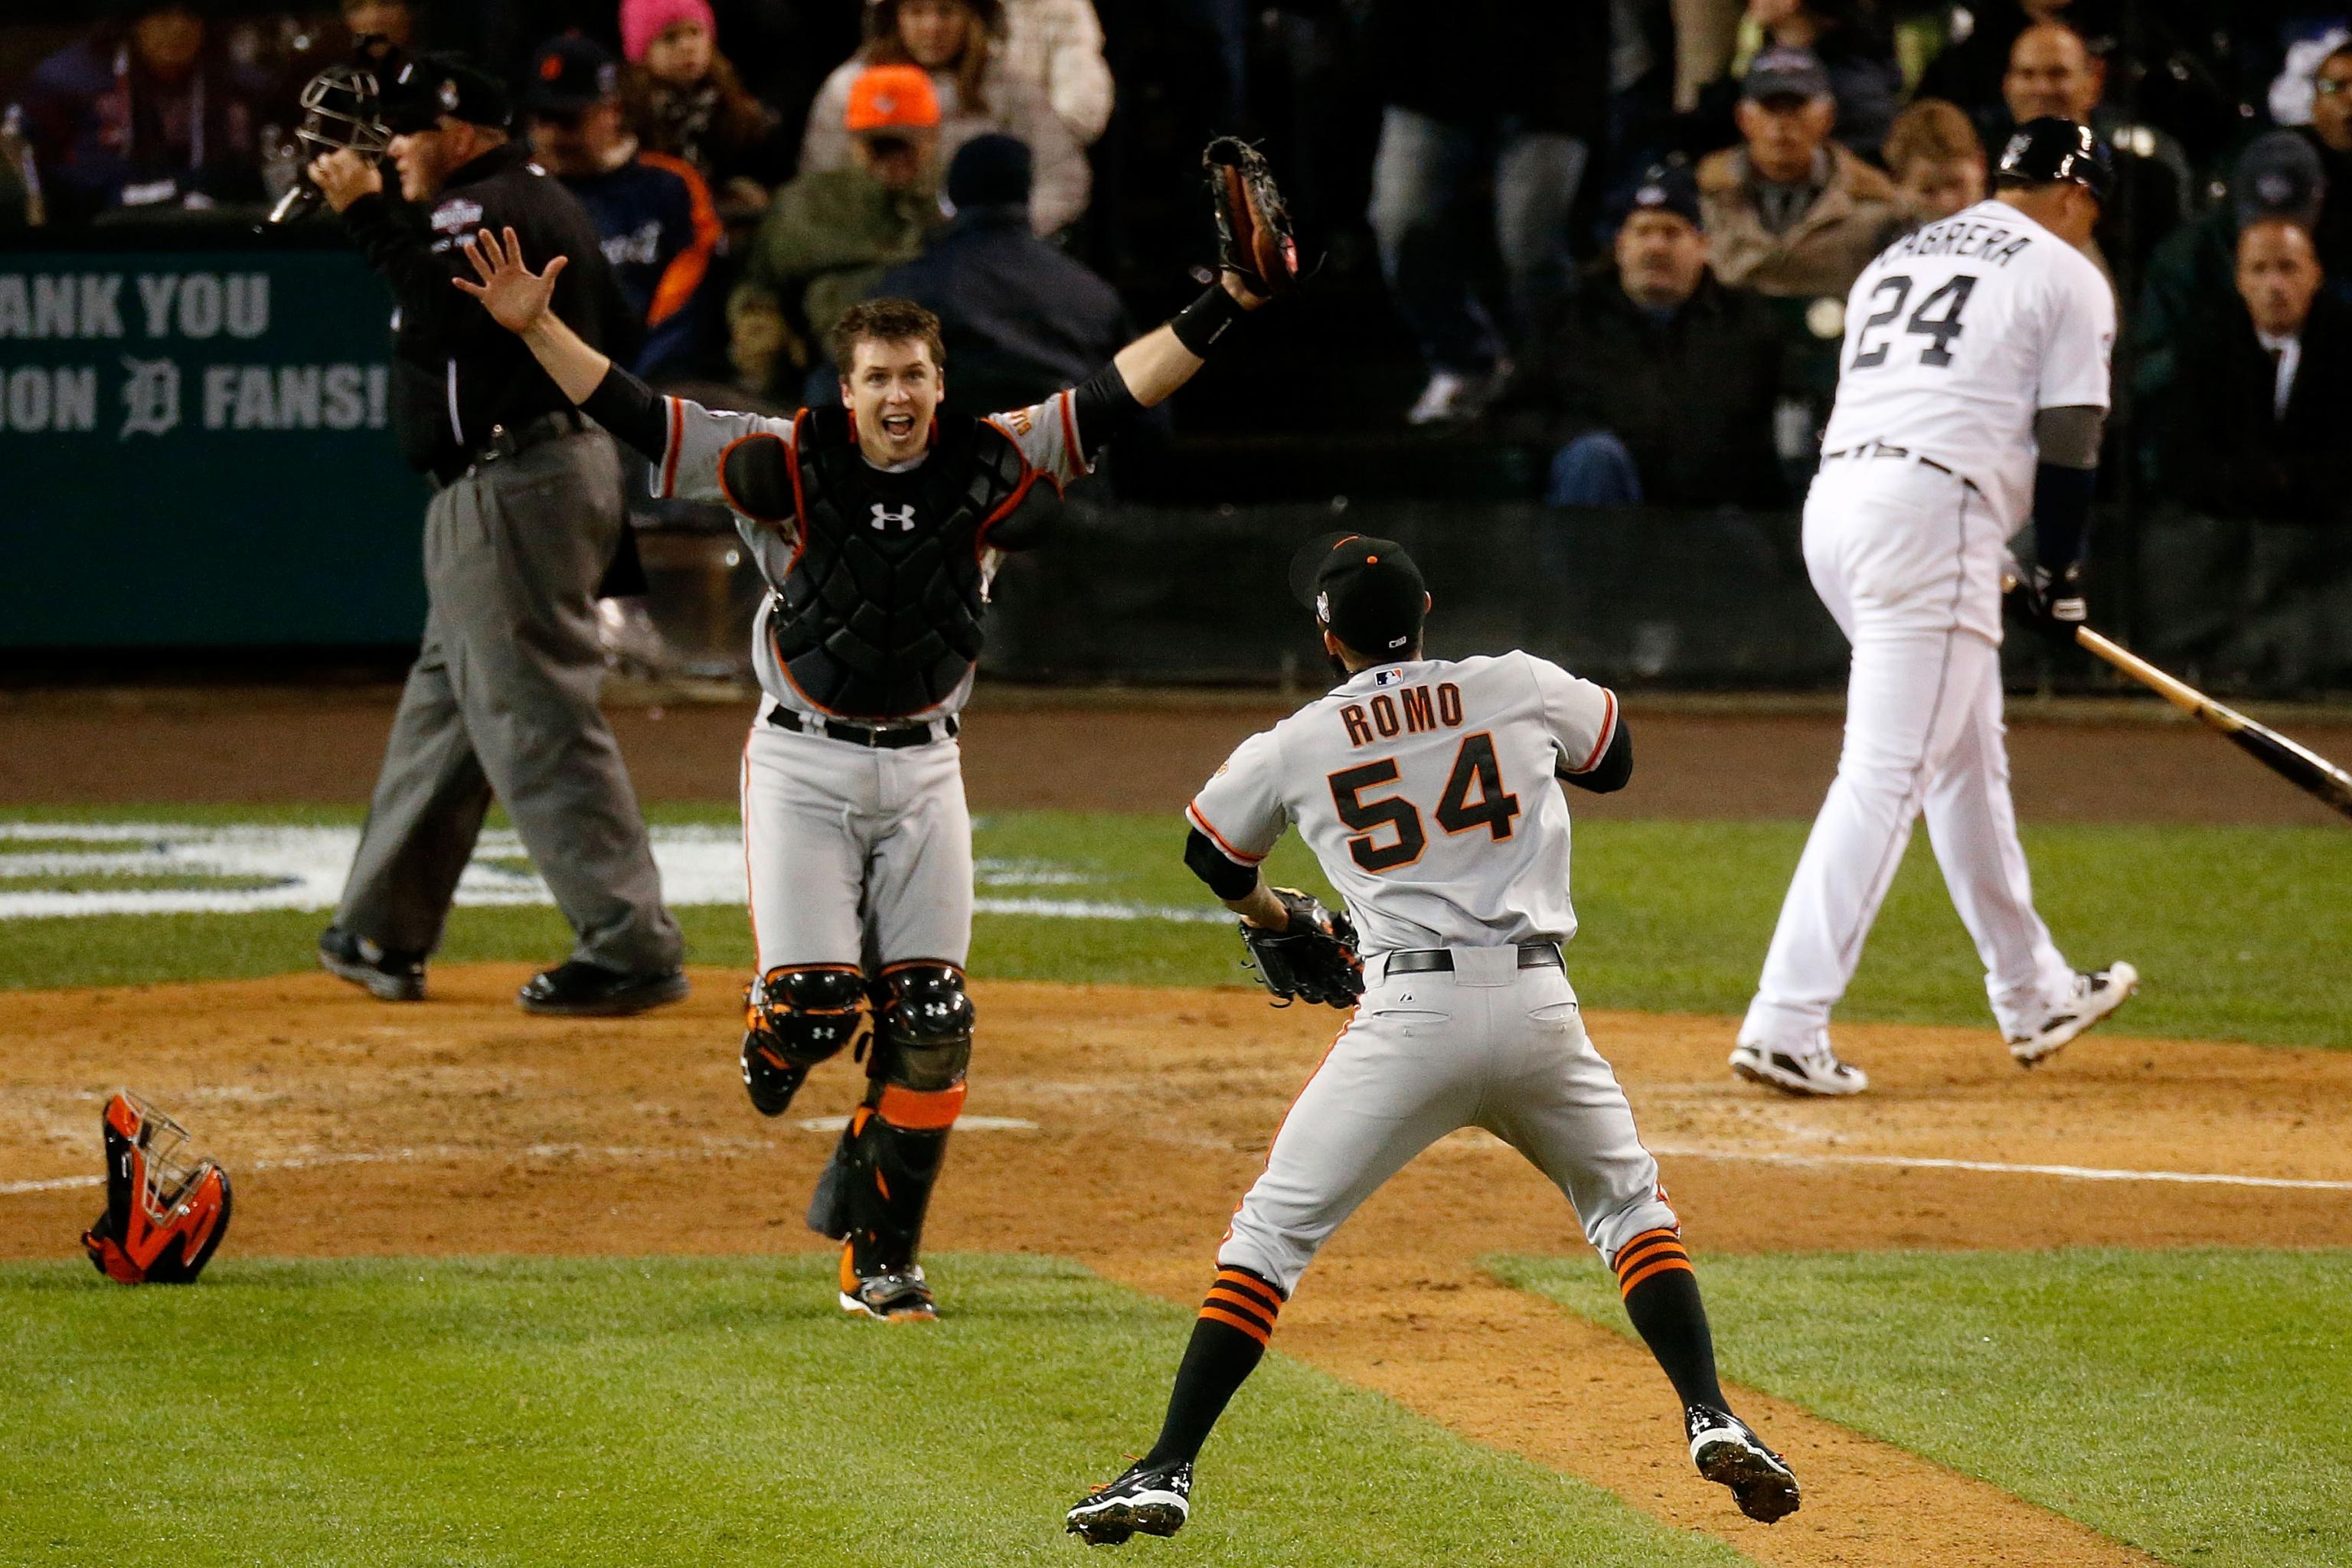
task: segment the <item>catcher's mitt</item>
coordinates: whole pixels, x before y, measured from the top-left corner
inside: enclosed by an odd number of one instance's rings
[[[1356,931],[1345,913],[1328,910],[1315,899],[1296,889],[1274,889],[1289,917],[1286,928],[1278,931],[1242,923],[1240,928],[1249,962],[1281,1005],[1296,999],[1343,1008],[1353,1006],[1364,989],[1362,963],[1356,951]]]
[[[1266,160],[1256,148],[1234,137],[1219,137],[1210,142],[1202,155],[1220,237],[1220,267],[1237,272],[1245,289],[1261,298],[1272,298],[1297,287],[1300,275],[1298,254],[1285,205]]]

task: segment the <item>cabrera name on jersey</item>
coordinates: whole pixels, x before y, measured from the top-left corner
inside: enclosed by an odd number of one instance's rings
[[[1874,441],[1934,459],[1977,485],[2009,527],[2021,525],[2029,509],[2035,458],[2033,416],[2045,407],[2110,405],[2109,368],[2117,320],[2112,288],[2088,258],[2013,206],[1990,199],[1895,241],[1864,270],[1848,297],[1839,385],[1822,449],[1834,455]]]
[[[1570,895],[1570,826],[1558,776],[1591,771],[1606,752],[1619,720],[1614,694],[1540,658],[1518,651],[1457,661],[1419,660],[1370,668],[1272,728],[1244,741],[1186,808],[1189,821],[1237,864],[1255,866],[1269,853],[1286,826],[1295,823],[1356,922],[1364,952],[1569,940],[1577,927]]]

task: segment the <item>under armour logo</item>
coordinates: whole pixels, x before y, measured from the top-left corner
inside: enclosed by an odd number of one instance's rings
[[[912,531],[914,525],[915,508],[910,504],[894,510],[876,501],[870,508],[873,515],[872,527],[877,531],[887,531],[887,525],[895,521],[902,531]]]

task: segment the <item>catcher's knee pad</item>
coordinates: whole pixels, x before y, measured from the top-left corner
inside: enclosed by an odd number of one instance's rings
[[[755,1109],[768,1117],[782,1113],[810,1068],[852,1044],[861,1026],[866,984],[856,966],[816,965],[776,967],[746,986],[746,1031],[741,1052],[742,1079]]]
[[[961,970],[944,963],[919,963],[898,965],[884,972],[877,998],[877,1029],[884,1054],[880,1076],[887,1086],[882,1106],[885,1119],[898,1125],[923,1125],[894,1114],[888,1089],[903,1089],[922,1097],[952,1095],[959,1105],[973,1035],[974,1013]]]

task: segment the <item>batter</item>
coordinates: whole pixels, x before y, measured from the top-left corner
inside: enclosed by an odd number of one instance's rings
[[[2029,615],[2068,636],[2084,618],[2082,557],[2109,384],[2116,313],[2111,288],[2078,247],[2090,236],[2111,178],[2107,152],[2084,126],[2048,118],[2024,124],[2003,151],[1993,197],[1895,242],[1860,276],[1848,300],[1842,377],[1803,516],[1802,542],[1811,580],[1853,647],[1840,767],[1795,872],[1730,1064],[1738,1075],[1801,1096],[1861,1093],[1867,1077],[1832,1052],[1826,1029],[1922,810],[1948,889],[1984,963],[1992,1013],[2021,1066],[2042,1062],[2124,1003],[2138,984],[2130,963],[2078,974],[2061,954],[2035,908],[2009,786],[1999,658],[2007,542],[2032,513],[2038,563],[2018,584]]]
[[[1292,1107],[1217,1253],[1218,1270],[1179,1370],[1160,1437],[1140,1462],[1069,1511],[1066,1528],[1094,1545],[1175,1531],[1188,1518],[1194,1460],[1215,1419],[1261,1357],[1280,1312],[1319,1247],[1366,1198],[1429,1143],[1465,1126],[1483,1126],[1523,1152],[1571,1200],[1589,1239],[1617,1273],[1627,1311],[1681,1397],[1692,1458],[1705,1476],[1731,1488],[1743,1512],[1769,1523],[1797,1509],[1800,1489],[1787,1465],[1726,1408],[1695,1273],[1620,1085],[1587,1037],[1559,946],[1572,936],[1569,812],[1555,778],[1598,793],[1622,788],[1633,770],[1629,731],[1612,693],[1523,652],[1450,662],[1423,658],[1421,626],[1429,600],[1418,569],[1393,542],[1353,536],[1326,544],[1297,576],[1310,584],[1327,649],[1346,678],[1331,693],[1239,747],[1189,805],[1188,866],[1249,925],[1279,928],[1291,917],[1257,870],[1287,826],[1296,825],[1361,932],[1365,988],[1359,1006]]]
[[[545,306],[562,257],[531,274],[513,243],[484,232],[467,246],[480,281],[463,285],[524,341],[568,396],[653,461],[657,495],[726,503],[771,592],[755,621],[755,664],[764,700],[743,753],[740,795],[758,971],[747,993],[742,1078],[759,1112],[781,1115],[811,1068],[853,1045],[872,1013],[867,1088],[818,1184],[808,1223],[842,1243],[838,1302],[846,1312],[887,1321],[934,1317],[936,1300],[917,1258],[923,1217],[962,1100],[975,1016],[964,985],[973,900],[971,835],[956,738],[980,652],[988,588],[1000,552],[1027,542],[1015,512],[1037,482],[1059,489],[1084,472],[1117,429],[1187,383],[1244,311],[1263,302],[1233,269],[1171,322],[1136,341],[1083,385],[1026,408],[974,420],[938,415],[945,381],[938,319],[909,300],[872,300],[849,310],[832,333],[832,357],[843,368],[841,405],[781,419],[659,396],[571,332]]]

